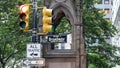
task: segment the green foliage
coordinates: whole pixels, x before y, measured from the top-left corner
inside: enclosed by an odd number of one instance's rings
[[[58,33],[70,33],[71,31],[71,27],[72,27],[68,20],[67,21],[66,17],[63,17],[61,20],[59,25],[57,26],[56,31]]]
[[[89,68],[111,68],[116,64],[120,64],[120,57],[117,53],[120,49],[120,48],[116,47],[111,45],[106,42],[106,38],[110,38],[110,37],[114,36],[117,30],[116,29],[111,23],[111,22],[106,21],[103,17],[105,15],[102,13],[98,13],[99,9],[94,8],[94,3],[99,1],[101,0],[84,0],[83,12],[84,16],[84,28],[85,38],[86,48],[88,55],[88,60]],[[4,68],[5,64],[11,60],[9,59],[14,59],[12,58],[18,59],[16,60],[23,59],[25,56],[25,51],[26,44],[30,42],[30,35],[27,33],[23,33],[23,32],[19,30],[19,23],[18,18],[19,16],[18,7],[17,7],[19,2],[30,3],[30,1],[28,0],[1,0],[0,3],[0,66],[4,66],[2,67]],[[67,33],[71,32],[71,30],[72,26],[70,25],[68,20],[64,17],[63,18],[60,23],[60,24],[56,29],[57,32],[60,33]],[[97,39],[100,43],[98,45],[92,46],[92,44],[94,44]],[[39,0],[39,4],[41,3],[40,0]]]
[[[4,68],[5,66],[11,59],[16,58],[17,60],[22,59],[23,59],[24,56],[25,58],[25,54],[26,48],[25,50],[26,44],[27,42],[28,44],[30,35],[27,33],[22,33],[24,32],[20,31],[19,26],[19,21],[18,16],[19,18],[18,6],[17,8],[19,1],[17,0],[16,2],[13,0],[1,0],[0,3],[0,41],[1,39],[0,44],[0,64],[2,67],[0,68]],[[20,0],[22,1],[24,0]]]
[[[94,5],[95,3],[101,1],[99,0],[84,0],[83,9],[83,15],[84,13],[83,20],[84,27],[85,41],[86,47],[88,58],[88,66],[89,64],[88,68],[111,68],[115,66],[116,64],[120,64],[120,56],[116,53],[120,51],[118,47],[111,45],[107,43],[107,39],[109,39],[114,36],[117,32],[117,30],[114,25],[113,26],[111,21],[106,21],[108,20],[104,19],[105,14],[103,13],[99,13],[100,9],[95,8]],[[58,26],[56,30],[59,34],[60,33],[70,32],[71,30],[71,26],[69,25],[65,27],[65,25],[69,24],[69,21],[67,21],[63,18],[60,23],[59,28]],[[100,41],[98,42],[95,41]],[[99,43],[97,44],[94,43]]]
[[[94,64],[89,64],[89,67],[87,68],[96,68]]]
[[[95,64],[94,65],[98,68],[110,68],[116,65],[116,63],[119,63],[115,61],[119,61],[120,60],[115,58],[119,58],[119,55],[116,54],[116,51],[118,51],[118,48],[109,44],[103,44],[101,45],[94,46],[90,46],[87,48],[88,54],[88,59],[89,63]]]
[[[117,30],[113,24],[112,26],[112,22],[108,21],[103,18],[105,16],[104,13],[99,13],[100,9],[95,8],[94,5],[96,1],[97,3],[97,0],[93,0],[91,1],[85,0],[84,3],[83,9],[84,13],[83,11],[84,17],[83,16],[84,20],[84,28],[85,38],[85,42],[87,47],[88,59],[88,63],[89,65],[92,64],[96,67],[94,68],[111,68],[117,64],[119,64],[120,63],[118,58],[120,58],[120,56],[115,54],[115,53],[119,51],[118,49],[119,49],[118,47],[111,45],[106,42],[107,39],[109,39],[114,36],[117,32]],[[97,44],[95,44],[97,40],[100,42]]]

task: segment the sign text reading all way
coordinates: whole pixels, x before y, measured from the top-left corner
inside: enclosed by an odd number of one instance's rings
[[[39,44],[27,44],[27,58],[34,58],[38,57],[39,58],[40,57],[41,49],[41,45]]]

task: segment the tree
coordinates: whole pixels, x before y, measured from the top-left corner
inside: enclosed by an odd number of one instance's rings
[[[19,17],[18,19],[19,15],[18,8],[15,6],[17,6],[19,1],[23,1],[21,0],[14,2],[14,0],[3,0],[1,1],[0,2],[0,18],[1,16],[0,21],[0,41],[1,39],[0,44],[0,62],[1,68],[5,68],[6,65],[7,67],[7,63],[12,59],[16,59],[18,60],[22,58],[22,60],[25,56],[25,48],[26,42],[30,42],[27,40],[29,40],[29,36],[28,38],[29,34],[27,33],[22,33],[24,32],[20,31],[19,26]],[[14,66],[12,67],[14,68]]]
[[[14,65],[18,64],[16,63],[18,62],[24,58],[25,58],[26,44],[30,42],[31,41],[30,37],[30,33],[24,33],[24,32],[20,30],[19,25],[19,14],[21,14],[17,11],[19,11],[18,6],[22,4],[22,3],[26,4],[30,4],[31,3],[30,0],[15,0],[17,1],[13,0],[1,0],[0,3],[0,68],[5,68],[7,65],[8,67],[10,62],[11,64],[11,68],[14,68]],[[30,14],[30,26],[31,24],[31,17],[32,19],[31,15],[31,11]],[[41,5],[41,0],[37,0],[39,5],[40,3]],[[11,59],[12,61],[14,63],[11,63]],[[31,29],[31,26],[30,27]]]
[[[114,36],[117,32],[117,30],[114,25],[113,26],[111,21],[107,21],[107,20],[103,18],[105,16],[104,12],[100,13],[99,14],[100,9],[95,8],[94,5],[95,3],[101,1],[99,0],[84,0],[83,7],[83,9],[82,10],[84,15],[83,16],[84,31],[85,39],[85,43],[87,52],[88,62],[89,68],[111,68],[115,66],[116,64],[120,64],[120,56],[115,53],[118,51],[120,51],[119,48],[119,47],[114,46],[108,43],[107,40]],[[61,19],[64,20],[60,22],[63,22],[59,24],[63,25],[69,24],[65,19]],[[61,28],[66,28],[62,26],[58,27],[57,27],[56,31],[59,32]],[[63,33],[70,31],[68,26],[68,29],[67,27],[66,31],[64,30],[60,31]],[[99,41],[99,43],[97,42],[95,41]],[[62,23],[65,22],[67,23]],[[99,44],[94,44],[97,43]]]
[[[56,31],[56,33],[70,33],[71,31],[72,26],[71,26],[69,22],[66,18],[67,17],[63,17],[60,22],[61,23],[57,26]],[[63,29],[61,29],[62,26]]]
[[[85,41],[87,49],[88,57],[88,62],[89,64],[93,64],[96,68],[111,68],[117,64],[119,64],[119,60],[120,60],[118,55],[116,55],[116,51],[119,51],[119,48],[112,45],[107,42],[107,40],[114,36],[116,34],[117,30],[113,24],[112,26],[112,22],[108,21],[103,18],[105,14],[104,15],[104,11],[103,13],[99,13],[100,9],[95,8],[94,5],[97,1],[100,1],[98,0],[94,0],[90,1],[88,0],[84,0],[84,5],[83,9],[84,13],[83,11],[84,17],[83,16],[84,20],[84,27]],[[93,46],[94,43],[96,43],[96,41],[99,41],[99,43]]]

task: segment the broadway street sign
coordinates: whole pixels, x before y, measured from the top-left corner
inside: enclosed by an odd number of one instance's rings
[[[42,36],[38,37],[40,38],[39,41],[40,39],[40,43],[66,43],[67,41],[67,35],[65,34],[62,34],[58,35],[50,35]]]

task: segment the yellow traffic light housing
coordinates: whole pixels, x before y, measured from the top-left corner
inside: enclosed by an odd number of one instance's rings
[[[42,21],[43,25],[42,30],[44,34],[48,34],[47,33],[52,31],[52,9],[48,9],[45,7],[43,7],[43,11],[42,12],[43,16]]]
[[[20,13],[20,28],[25,31],[28,30],[29,24],[29,6],[31,5],[27,4],[24,4],[19,7]]]

